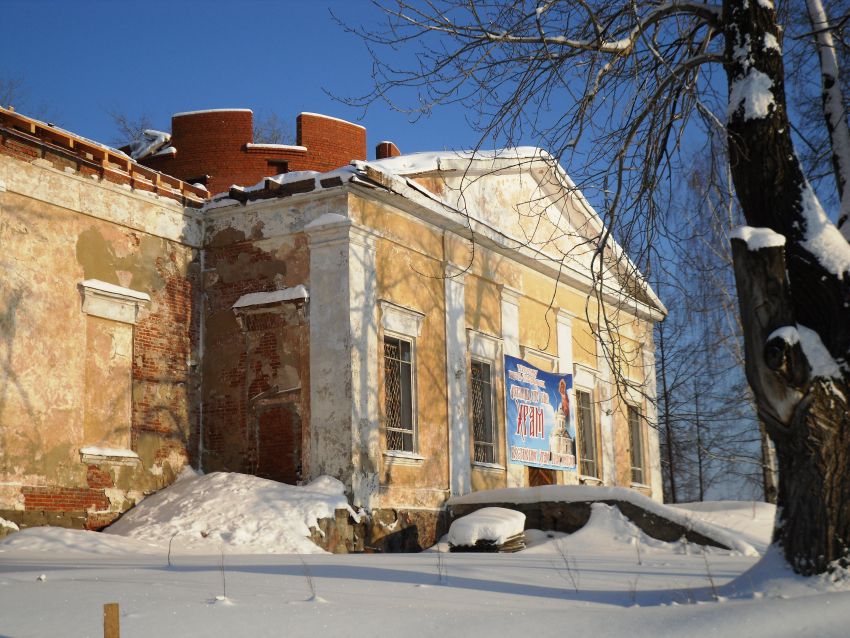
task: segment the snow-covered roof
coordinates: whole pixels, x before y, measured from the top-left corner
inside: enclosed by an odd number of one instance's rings
[[[553,159],[547,152],[538,147],[514,147],[491,150],[441,151],[413,153],[362,163],[375,169],[401,176],[411,175],[455,168],[459,160],[467,164],[472,160],[508,160],[517,161],[525,160],[529,161],[542,158]]]
[[[468,211],[459,211],[456,204],[417,181],[420,176],[437,173],[445,176],[451,174],[465,178],[533,170],[537,174],[547,174],[539,186],[553,193],[553,201],[567,193],[581,219],[577,227],[586,228],[594,237],[604,234],[604,222],[553,156],[539,147],[524,146],[491,150],[443,151],[413,153],[370,161],[354,160],[349,165],[324,173],[309,171],[292,172],[266,178],[252,186],[233,186],[229,191],[215,196],[204,207],[208,210],[261,200],[314,193],[347,185],[356,185],[400,196],[428,209],[430,219],[461,217],[465,228],[472,221],[483,226],[490,226],[493,233],[517,248],[528,245],[527,241],[518,242],[495,222],[477,218]],[[610,292],[619,298],[624,295],[635,300],[655,321],[664,317],[666,308],[619,245],[609,238],[610,260],[613,265],[608,274],[618,281],[610,286]],[[563,203],[554,205],[564,216]],[[565,270],[563,265],[558,268],[560,278]],[[537,250],[535,254],[542,258],[545,251]]]

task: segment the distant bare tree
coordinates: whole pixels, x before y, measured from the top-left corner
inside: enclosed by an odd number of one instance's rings
[[[254,140],[257,143],[276,144],[295,144],[295,138],[290,127],[277,113],[260,111],[254,116]]]
[[[22,102],[26,100],[26,91],[23,79],[19,77],[6,77],[0,76],[0,106],[5,108],[12,107],[18,107],[23,106]]]

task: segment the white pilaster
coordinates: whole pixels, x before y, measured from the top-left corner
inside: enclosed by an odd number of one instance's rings
[[[647,429],[646,437],[647,447],[647,457],[649,465],[649,481],[652,491],[652,498],[663,503],[663,493],[660,452],[657,412],[657,394],[655,364],[654,345],[651,341],[643,346],[643,361],[645,378],[644,389],[646,397],[646,407]]]
[[[598,399],[600,403],[600,426],[602,462],[602,480],[604,485],[616,485],[616,456],[614,430],[613,376],[609,361],[602,351],[602,345],[598,342],[599,353],[597,359],[597,365],[600,372],[598,387]]]
[[[573,367],[573,349],[572,326],[574,315],[566,310],[560,309],[557,314],[557,342],[559,365],[559,373],[573,375],[573,385],[568,393],[570,408],[570,423],[577,443],[578,439],[576,420],[575,377]],[[564,484],[578,484],[578,467],[574,471],[565,471],[561,473]],[[576,455],[578,455],[578,446],[576,446]]]
[[[379,442],[377,304],[374,235],[352,224],[350,220],[341,216],[321,225],[310,225],[306,228],[310,241],[310,452],[306,475],[311,478],[325,473],[342,480],[350,491],[353,505],[370,508],[376,506],[378,492]]]
[[[467,342],[465,312],[465,286],[463,270],[450,263],[445,263],[446,375],[449,425],[448,433],[450,486],[452,495],[460,495],[468,493],[471,489],[471,467],[470,430],[468,422],[468,385]]]
[[[519,330],[519,292],[504,285],[501,289],[501,312],[502,334],[504,353],[516,357],[520,357]],[[507,477],[507,487],[521,487],[525,486],[526,469],[523,465],[511,463],[510,459],[506,459]]]

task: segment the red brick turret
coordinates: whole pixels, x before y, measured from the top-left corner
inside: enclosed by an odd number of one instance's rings
[[[304,112],[297,117],[297,145],[257,144],[253,143],[253,113],[247,109],[223,109],[180,113],[173,116],[171,146],[175,151],[163,152],[138,160],[144,165],[188,181],[201,180],[212,194],[225,191],[233,185],[253,185],[264,177],[292,171],[311,170],[323,172],[343,166],[356,159],[366,160],[366,131],[364,127],[331,117]]]

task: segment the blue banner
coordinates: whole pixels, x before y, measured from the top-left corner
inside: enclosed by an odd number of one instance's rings
[[[505,355],[506,420],[507,434],[507,459],[512,463],[545,468],[563,470],[576,468],[576,455],[575,432],[569,398],[572,387],[572,375],[546,372],[519,358]]]

